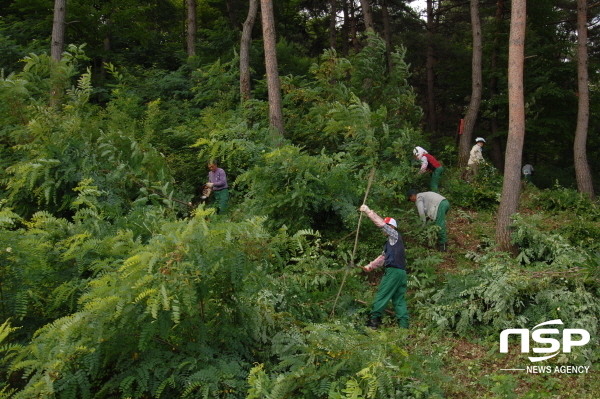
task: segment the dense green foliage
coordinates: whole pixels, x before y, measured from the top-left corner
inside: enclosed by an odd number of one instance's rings
[[[317,2],[275,1],[279,28],[286,28],[279,43],[285,136],[274,135],[269,126],[267,94],[259,45],[253,44],[253,99],[240,103],[236,29],[242,19],[218,1],[199,1],[200,39],[197,58],[185,59],[180,41],[182,2],[160,1],[142,6],[128,0],[115,0],[90,7],[85,1],[68,2],[73,23],[80,28],[69,33],[73,43],[55,66],[40,48],[47,48],[51,14],[37,15],[52,2],[20,0],[0,3],[11,14],[0,19],[0,219],[0,399],[50,398],[335,398],[552,397],[558,392],[575,397],[600,389],[593,375],[518,378],[497,370],[509,363],[518,367],[525,357],[498,355],[498,336],[504,328],[526,328],[559,317],[569,328],[584,328],[597,338],[600,307],[600,209],[596,203],[559,184],[543,190],[527,185],[522,203],[523,212],[514,217],[513,240],[520,250],[516,256],[495,252],[489,229],[499,200],[502,177],[492,165],[484,165],[474,181],[465,184],[454,165],[456,151],[449,115],[443,140],[430,131],[431,145],[447,166],[441,191],[449,200],[450,253],[434,252],[438,228],[431,223],[421,227],[414,205],[404,198],[407,188],[427,189],[430,176],[418,175],[411,148],[428,140],[420,125],[424,115],[415,89],[420,70],[406,61],[419,58],[409,44],[419,41],[399,28],[393,50],[376,34],[364,35],[357,51],[322,50],[328,10]],[[382,216],[395,216],[408,250],[410,330],[394,328],[394,315],[386,314],[383,328],[376,332],[363,327],[381,272],[366,274],[357,268],[381,254],[382,233],[356,211],[367,193],[367,180],[373,168],[377,173],[366,202]],[[540,72],[550,55],[541,52],[531,73],[543,89],[532,90],[529,112],[538,118],[531,126],[534,137],[548,138],[556,127],[571,129],[560,114],[549,120],[570,83],[551,74],[573,74],[560,59],[550,73]],[[217,159],[227,173],[231,192],[229,213],[220,215],[200,197],[208,159]],[[440,102],[462,102],[465,67],[440,70]],[[596,341],[543,364],[593,365],[599,361]],[[457,32],[435,45],[456,58],[465,52],[464,37]],[[547,8],[534,9],[545,17],[533,24],[535,49],[551,50],[544,32]],[[415,17],[396,2],[388,2],[395,19],[416,28]],[[545,139],[538,154],[557,156],[565,144]],[[461,348],[472,345],[485,353],[477,359],[466,359]],[[103,39],[111,39],[111,48],[102,48]],[[358,247],[352,242],[360,227]]]

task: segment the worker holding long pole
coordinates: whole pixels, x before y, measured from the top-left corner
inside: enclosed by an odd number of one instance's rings
[[[397,224],[396,220],[390,217],[382,218],[365,204],[358,209],[362,212],[378,227],[380,228],[387,237],[382,254],[363,268],[364,271],[368,272],[381,267],[385,267],[385,272],[380,283],[367,324],[367,326],[375,330],[380,326],[382,317],[386,307],[391,299],[395,309],[398,325],[402,328],[408,328],[408,323],[409,317],[405,297],[407,286],[406,261],[405,256],[405,249],[402,238],[397,229]]]
[[[353,252],[352,252],[350,264],[346,267],[346,271],[331,310],[330,317],[333,317],[337,303],[343,288],[345,282],[349,272],[355,265],[354,261],[358,244],[358,240],[362,218],[362,212],[359,217],[356,233]],[[375,168],[373,168],[370,173],[366,190],[365,195],[363,201],[363,205],[365,204],[375,175]]]

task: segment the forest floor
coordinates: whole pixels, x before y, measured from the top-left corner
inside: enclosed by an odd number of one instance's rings
[[[600,395],[600,379],[598,379],[598,372],[591,367],[587,373],[567,373],[560,371],[554,365],[548,370],[531,372],[526,365],[531,364],[524,355],[519,354],[499,355],[496,346],[491,346],[485,337],[480,337],[468,339],[464,338],[447,337],[437,344],[448,348],[443,360],[445,364],[442,371],[451,378],[451,382],[444,384],[446,398],[461,399],[502,398],[550,398],[597,399]],[[522,369],[526,369],[510,371],[505,369]]]
[[[441,371],[452,380],[441,384],[444,388],[445,397],[460,399],[501,398],[551,398],[596,399],[600,397],[600,381],[597,370],[591,367],[588,373],[557,373],[552,367],[552,372],[506,371],[501,369],[522,368],[531,365],[526,354],[499,354],[498,343],[491,342],[489,337],[472,336],[468,338],[452,336],[432,336],[416,333],[419,337],[418,344],[413,348],[418,352],[423,345],[437,347],[444,365]],[[443,260],[436,269],[439,280],[445,280],[444,275],[461,273],[477,265],[465,256],[469,253],[476,253],[489,246],[495,234],[495,215],[490,212],[478,212],[470,210],[454,209],[449,212],[447,222],[449,244],[447,252],[442,254]],[[523,207],[519,212],[523,214],[539,213],[540,210]],[[544,225],[550,230],[556,227],[554,223],[550,222]]]

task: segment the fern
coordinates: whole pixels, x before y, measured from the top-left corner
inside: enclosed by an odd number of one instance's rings
[[[527,328],[553,318],[560,318],[567,325],[585,325],[589,331],[596,331],[598,327],[597,313],[600,308],[600,303],[593,293],[596,289],[598,281],[586,280],[586,270],[582,267],[573,267],[573,261],[579,259],[583,261],[587,255],[573,247],[568,252],[570,256],[559,257],[549,265],[545,262],[530,263],[524,266],[516,265],[504,255],[492,254],[479,258],[481,265],[478,269],[449,278],[445,287],[437,292],[425,291],[416,295],[421,301],[423,308],[422,317],[435,325],[437,330],[450,330],[462,335],[468,335],[476,326],[495,334],[506,328]],[[590,362],[597,358],[593,348],[586,348],[579,353]]]
[[[207,224],[201,216],[192,220],[166,225],[163,234],[157,235],[147,247],[138,247],[137,254],[127,257],[121,254],[121,268],[106,269],[89,283],[88,290],[79,300],[80,309],[72,315],[61,318],[41,329],[32,343],[32,349],[43,342],[53,342],[48,351],[34,351],[31,359],[24,359],[28,352],[24,351],[12,367],[25,370],[30,376],[30,384],[20,395],[27,395],[31,392],[41,392],[39,382],[45,380],[50,372],[62,375],[58,385],[65,395],[87,395],[89,380],[82,380],[77,370],[86,370],[98,383],[111,376],[106,386],[95,386],[93,391],[112,392],[116,390],[132,397],[141,397],[161,388],[161,395],[167,396],[183,387],[179,394],[189,385],[180,383],[188,378],[199,378],[202,374],[196,373],[212,363],[210,354],[216,351],[206,343],[214,339],[222,346],[226,341],[230,352],[236,355],[234,373],[239,376],[247,363],[239,358],[240,354],[248,352],[247,343],[252,337],[252,331],[258,331],[261,317],[249,307],[237,308],[242,301],[235,298],[250,295],[252,291],[246,292],[249,281],[245,279],[249,265],[243,253],[239,253],[239,241],[254,240],[256,235],[264,238],[264,230],[255,222],[241,223],[238,228],[224,223],[213,230],[198,228]],[[217,372],[207,372],[208,383],[198,388],[204,390],[207,385],[211,396],[218,391],[231,389],[240,393],[240,384],[231,382],[224,371],[231,368],[232,363],[215,364]],[[227,290],[210,289],[211,295],[202,299],[206,304],[204,316],[199,315],[197,284],[206,284],[211,287],[232,287]],[[154,373],[142,364],[155,364],[156,370],[164,370],[163,376],[154,386]],[[186,337],[198,329],[198,320],[203,320],[200,334],[193,339],[199,343],[190,345]],[[230,332],[226,329],[237,320],[246,320],[241,326]],[[39,227],[55,221],[47,216],[42,224],[41,214],[35,223]],[[178,371],[189,359],[195,359],[192,369]],[[79,240],[70,240],[70,247],[78,246],[87,239],[82,235]],[[217,325],[227,320],[222,327],[211,333],[208,325]],[[223,252],[213,242],[225,243],[227,250]],[[166,378],[175,378],[176,384],[162,383]],[[175,330],[184,331],[183,335],[173,334]],[[132,241],[125,249],[136,247]],[[137,370],[135,374],[127,374],[127,370]],[[119,238],[133,240],[130,235]],[[186,354],[183,358],[179,354],[183,349]],[[222,260],[224,252],[228,254],[226,260]]]
[[[275,337],[274,343],[276,352],[280,354],[280,362],[272,371],[272,375],[268,376],[264,370],[264,365],[257,366],[250,373],[249,382],[251,386],[248,398],[269,397],[284,397],[300,391],[305,398],[334,397],[342,393],[347,397],[381,398],[398,397],[396,393],[404,384],[403,379],[408,376],[405,369],[401,367],[407,354],[393,343],[394,338],[385,334],[374,336],[370,334],[365,335],[341,325],[306,325],[302,331],[294,330]]]

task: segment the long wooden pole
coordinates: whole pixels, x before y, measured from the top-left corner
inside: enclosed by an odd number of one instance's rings
[[[341,284],[334,302],[330,316],[331,317],[334,315],[335,309],[342,290],[346,280],[348,274],[351,269],[355,266],[354,261],[358,243],[358,239],[359,235],[363,212],[360,212],[358,224],[356,232],[355,241],[350,263],[347,267]],[[367,187],[363,201],[363,205],[365,204],[374,178],[375,172],[375,168],[373,168],[370,173]]]

